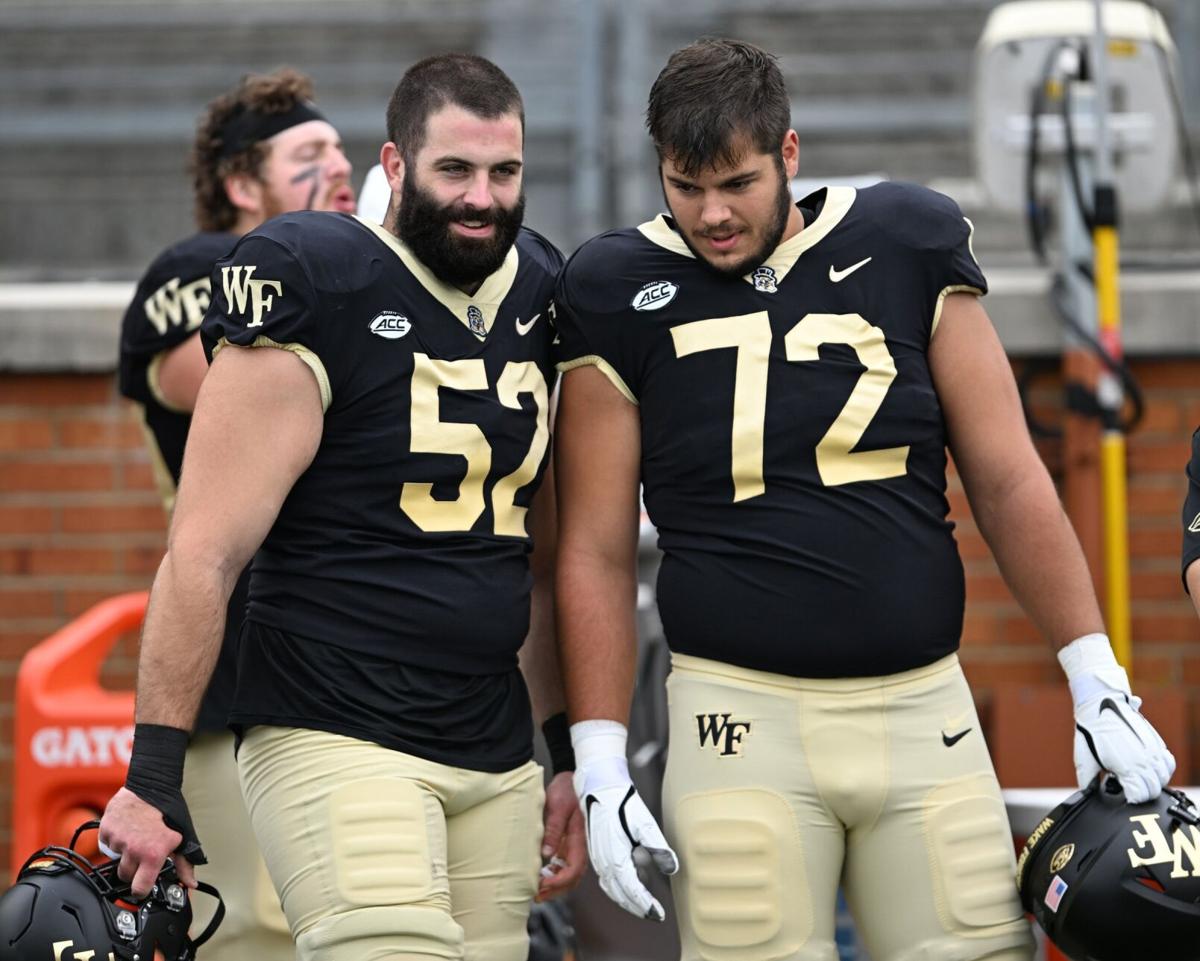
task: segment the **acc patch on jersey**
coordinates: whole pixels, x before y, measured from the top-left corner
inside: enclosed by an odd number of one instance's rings
[[[638,311],[650,311],[660,309],[672,301],[678,292],[678,286],[668,281],[656,281],[644,285],[632,299],[631,306]]]
[[[398,339],[406,335],[412,327],[411,323],[405,316],[393,311],[382,311],[370,323],[369,328],[371,332],[386,339]]]

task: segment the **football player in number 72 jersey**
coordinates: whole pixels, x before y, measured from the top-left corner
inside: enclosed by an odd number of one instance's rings
[[[648,117],[670,215],[586,243],[565,266],[556,294],[563,382],[555,445],[560,501],[559,622],[580,794],[592,859],[603,888],[627,910],[661,920],[664,913],[632,868],[631,848],[641,845],[673,880],[685,961],[813,961],[834,958],[834,901],[841,882],[872,959],[1028,959],[1032,943],[1015,888],[1013,849],[1000,792],[956,653],[962,626],[964,580],[946,502],[946,448],[953,453],[977,519],[1014,593],[1063,657],[1090,752],[1076,758],[1085,781],[1103,765],[1119,775],[1130,797],[1158,795],[1174,762],[1138,708],[1110,651],[1081,551],[1026,431],[1007,360],[978,300],[987,285],[971,250],[971,226],[951,200],[918,186],[887,183],[861,190],[830,186],[793,205],[787,188],[800,152],[783,81],[773,57],[746,43],[706,39],[674,53],[651,90]],[[663,795],[665,838],[631,785],[625,761],[625,727],[632,687],[634,558],[639,478],[663,553],[657,596],[674,667],[669,679],[670,749]]]
[[[344,215],[306,212],[280,216],[242,238],[212,273],[212,303],[201,330],[213,359],[194,416],[166,558],[154,583],[139,665],[137,726],[128,782],[108,805],[100,836],[123,856],[121,873],[139,894],[177,843],[186,813],[175,775],[200,691],[214,660],[224,598],[238,569],[254,555],[230,722],[241,735],[238,764],[252,822],[302,959],[432,956],[525,961],[529,905],[572,887],[586,863],[567,742],[544,803],[542,770],[532,760],[531,698],[539,720],[562,714],[549,591],[554,522],[550,483],[538,489],[548,458],[553,286],[562,258],[546,240],[521,226],[524,116],[519,93],[502,70],[478,56],[448,55],[422,61],[405,73],[388,108],[389,137],[381,158],[393,195],[385,227]]]

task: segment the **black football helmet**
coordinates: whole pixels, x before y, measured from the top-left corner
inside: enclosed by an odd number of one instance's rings
[[[1019,859],[1017,873],[1022,903],[1058,947],[1075,961],[1200,961],[1200,813],[1185,793],[1168,787],[1157,799],[1140,804],[1127,804],[1116,778],[1101,776],[1052,810],[1032,832]]]
[[[577,956],[576,936],[569,909],[563,899],[533,904],[527,926],[530,939],[530,945],[527,961],[574,961]]]
[[[82,831],[99,827],[99,821],[90,821],[76,830],[68,847],[50,846],[30,855],[19,872],[15,884],[0,899],[0,961],[72,961],[86,958],[95,961],[153,961],[158,951],[166,961],[193,961],[196,949],[209,939],[223,919],[225,908],[217,889],[201,881],[197,888],[218,900],[217,909],[208,927],[193,940],[187,935],[193,916],[188,890],[179,882],[173,863],[169,858],[147,897],[134,900],[128,884],[117,877],[118,860],[90,861],[73,849]]]

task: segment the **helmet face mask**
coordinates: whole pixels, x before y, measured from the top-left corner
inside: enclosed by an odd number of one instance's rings
[[[209,927],[194,940],[187,937],[193,914],[189,893],[179,881],[173,862],[168,859],[146,898],[133,900],[127,883],[118,879],[116,859],[93,863],[71,848],[51,846],[33,854],[19,871],[16,883],[0,899],[0,961],[31,961],[35,959],[110,961],[150,961],[158,956],[168,961],[192,961],[196,947],[209,939],[224,915],[224,905],[215,889],[201,882],[199,889],[217,898],[219,907]]]
[[[528,961],[560,961],[564,958],[577,956],[577,940],[569,909],[562,899],[535,903],[532,907],[527,926],[530,939]]]
[[[1127,804],[1116,779],[1099,777],[1049,813],[1029,837],[1018,863],[1018,881],[1022,903],[1061,950],[1080,961],[1127,961],[1158,957],[1167,961],[1200,961],[1200,812],[1183,792],[1167,788],[1158,799],[1135,805]]]

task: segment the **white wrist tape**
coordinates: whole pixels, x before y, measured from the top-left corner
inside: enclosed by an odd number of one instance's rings
[[[601,781],[629,778],[626,751],[628,733],[625,726],[613,720],[588,720],[571,724],[570,731],[572,744],[575,754],[577,771],[599,776]]]
[[[1114,690],[1130,696],[1131,692],[1127,674],[1115,659],[1107,634],[1093,633],[1078,638],[1058,651],[1057,657],[1067,677],[1074,703],[1078,705],[1108,690]]]

